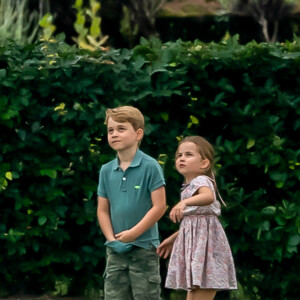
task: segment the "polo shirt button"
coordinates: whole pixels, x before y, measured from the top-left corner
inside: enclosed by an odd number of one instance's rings
[[[126,177],[121,178],[123,179],[124,182],[126,179]]]

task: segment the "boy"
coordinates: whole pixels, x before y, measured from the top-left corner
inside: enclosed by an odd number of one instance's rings
[[[157,221],[164,215],[166,209],[165,188],[165,183],[161,167],[155,160],[138,149],[144,133],[144,117],[138,109],[130,106],[124,106],[113,109],[106,109],[106,121],[108,133],[108,142],[111,148],[117,152],[117,158],[102,166],[99,175],[97,215],[101,229],[107,240],[106,244],[107,258],[105,274],[104,294],[106,300],[146,300],[160,300],[160,289],[159,258],[156,252],[159,242]]]

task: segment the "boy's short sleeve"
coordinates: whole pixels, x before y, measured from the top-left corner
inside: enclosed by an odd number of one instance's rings
[[[104,179],[105,177],[105,173],[104,168],[101,168],[99,174],[99,179],[97,191],[97,195],[104,198],[107,198],[107,193],[105,187]]]
[[[152,192],[160,187],[165,185],[165,182],[162,168],[161,167],[157,162],[158,161],[153,160],[147,167],[148,170],[150,174],[149,175],[149,188],[150,192]]]

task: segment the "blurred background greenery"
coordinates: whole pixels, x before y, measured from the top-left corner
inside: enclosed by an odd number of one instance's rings
[[[115,156],[106,144],[106,129],[104,123],[105,108],[128,104],[138,106],[145,115],[147,126],[141,149],[157,158],[163,167],[167,182],[168,203],[171,208],[178,200],[181,178],[174,169],[174,154],[178,140],[184,135],[199,134],[209,139],[216,148],[218,181],[221,193],[228,205],[223,211],[221,220],[227,232],[235,259],[239,284],[239,291],[218,293],[217,299],[297,299],[299,292],[299,259],[298,250],[300,242],[299,191],[299,111],[300,78],[299,3],[292,0],[202,1],[76,1],[0,0],[0,266],[0,298],[22,293],[58,296],[82,296],[92,299],[100,298],[103,285],[102,276],[105,264],[104,239],[96,220],[96,190],[99,167]],[[159,222],[162,239],[174,231],[177,227],[165,217]],[[164,299],[182,299],[182,293],[163,290]],[[162,277],[166,274],[167,262],[162,260]]]
[[[65,33],[66,41],[71,45],[79,35],[85,33],[82,27],[91,27],[94,35],[96,36],[96,28],[100,25],[100,31],[97,38],[109,38],[107,45],[117,48],[130,48],[139,43],[140,37],[148,38],[152,36],[158,37],[164,42],[180,39],[187,41],[197,39],[207,42],[218,42],[225,36],[239,34],[240,42],[244,44],[254,40],[258,42],[270,42],[292,40],[294,35],[299,35],[300,17],[300,4],[298,0],[149,0],[145,1],[123,0],[108,1],[110,0],[86,0],[1,0],[0,5],[0,27],[1,39],[11,37],[24,42],[27,36],[29,42],[33,41],[34,37],[38,38],[38,22],[43,28],[48,27],[48,33]]]

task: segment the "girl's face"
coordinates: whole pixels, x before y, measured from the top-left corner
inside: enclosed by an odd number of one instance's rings
[[[208,159],[204,159],[200,154],[195,143],[191,142],[185,142],[179,145],[176,157],[176,167],[177,171],[185,177],[186,183],[188,183],[194,178],[204,173],[205,169],[209,166],[210,163]]]

